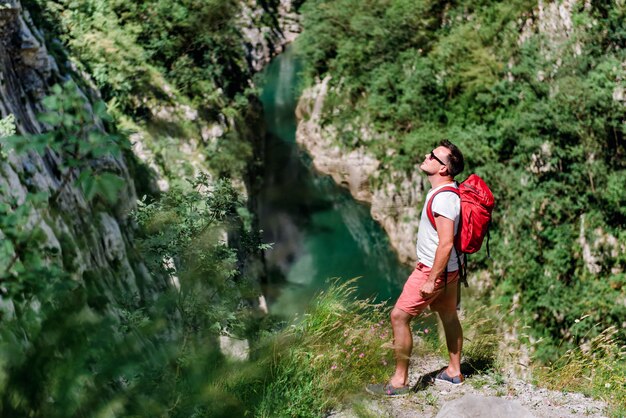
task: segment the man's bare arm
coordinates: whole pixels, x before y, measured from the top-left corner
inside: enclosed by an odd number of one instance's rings
[[[454,243],[454,221],[442,216],[435,216],[435,221],[439,242],[431,271],[429,275],[429,279],[422,288],[422,293],[425,297],[434,291],[434,285],[436,278],[443,274],[447,266]]]

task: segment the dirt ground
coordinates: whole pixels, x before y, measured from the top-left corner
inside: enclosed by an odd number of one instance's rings
[[[411,359],[410,382],[414,387],[414,392],[404,397],[374,397],[367,394],[356,396],[344,409],[331,413],[328,417],[339,418],[366,417],[392,417],[397,418],[420,417],[435,417],[445,404],[466,395],[476,395],[486,397],[496,397],[520,404],[536,417],[556,418],[583,417],[606,417],[606,404],[598,400],[594,400],[579,393],[566,393],[540,388],[516,378],[490,373],[464,373],[467,377],[464,385],[454,386],[444,383],[434,383],[432,379],[437,372],[447,364],[438,356],[419,357]],[[486,411],[484,416],[492,416]],[[513,415],[506,418],[515,418]]]

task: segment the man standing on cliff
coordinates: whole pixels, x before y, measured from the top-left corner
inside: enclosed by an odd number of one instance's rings
[[[459,149],[448,140],[444,140],[426,156],[419,169],[426,174],[432,187],[426,198],[426,202],[422,211],[417,238],[417,266],[406,282],[402,292],[391,313],[391,322],[393,331],[396,366],[395,372],[388,383],[369,385],[365,388],[369,393],[390,396],[404,395],[409,393],[408,376],[409,361],[413,344],[410,321],[417,316],[428,306],[438,313],[443,324],[450,361],[447,367],[437,375],[436,380],[455,385],[463,384],[464,379],[460,369],[460,364],[463,335],[456,309],[459,273],[459,264],[456,252],[453,248],[455,235],[458,229],[460,220],[460,198],[456,193],[446,192],[436,193],[440,189],[447,186],[458,187],[453,178],[464,169],[463,156]],[[432,210],[435,220],[436,230],[428,219],[426,206],[433,195]]]

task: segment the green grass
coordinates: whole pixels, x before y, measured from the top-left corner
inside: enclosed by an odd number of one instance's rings
[[[266,379],[262,383],[262,398],[256,414],[261,417],[282,416],[317,417],[346,401],[350,395],[362,391],[365,383],[378,382],[388,378],[392,355],[390,342],[392,338],[388,320],[388,308],[381,304],[374,304],[367,300],[357,300],[354,296],[354,280],[344,284],[333,284],[328,290],[321,292],[308,312],[278,335],[258,353],[268,372]]]
[[[626,417],[626,346],[620,344],[616,338],[617,331],[616,327],[610,327],[584,344],[568,351],[553,364],[536,370],[535,376],[539,384],[551,389],[583,393],[594,398],[606,401],[610,406],[610,415],[616,417]]]
[[[498,330],[498,307],[486,307],[482,306],[475,309],[467,310],[465,316],[462,320],[464,332],[463,361],[468,364],[472,369],[479,370],[485,370],[493,368],[498,362],[498,345],[501,340],[501,336]]]
[[[367,300],[357,300],[354,295],[354,280],[345,284],[334,283],[328,290],[321,292],[305,315],[274,336],[253,354],[266,373],[265,378],[254,387],[248,386],[246,390],[257,391],[261,395],[254,415],[262,417],[285,416],[318,417],[339,406],[350,404],[358,413],[359,409],[358,394],[362,392],[365,384],[387,380],[393,366],[392,335],[388,318],[389,308],[381,304],[374,304]],[[481,308],[468,310],[463,321],[466,337],[464,361],[478,373],[493,368],[498,362],[498,341],[496,309]],[[445,342],[437,343],[437,333],[427,331],[432,321],[424,320],[415,324],[421,337],[416,342],[413,353],[418,356],[439,351],[445,352]],[[438,404],[438,399],[432,396],[425,400],[430,404]]]

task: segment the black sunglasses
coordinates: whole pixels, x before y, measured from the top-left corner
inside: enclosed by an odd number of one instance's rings
[[[435,155],[433,151],[431,151],[430,155],[430,159],[434,159],[435,160],[444,166],[447,166],[446,163],[445,163]]]

